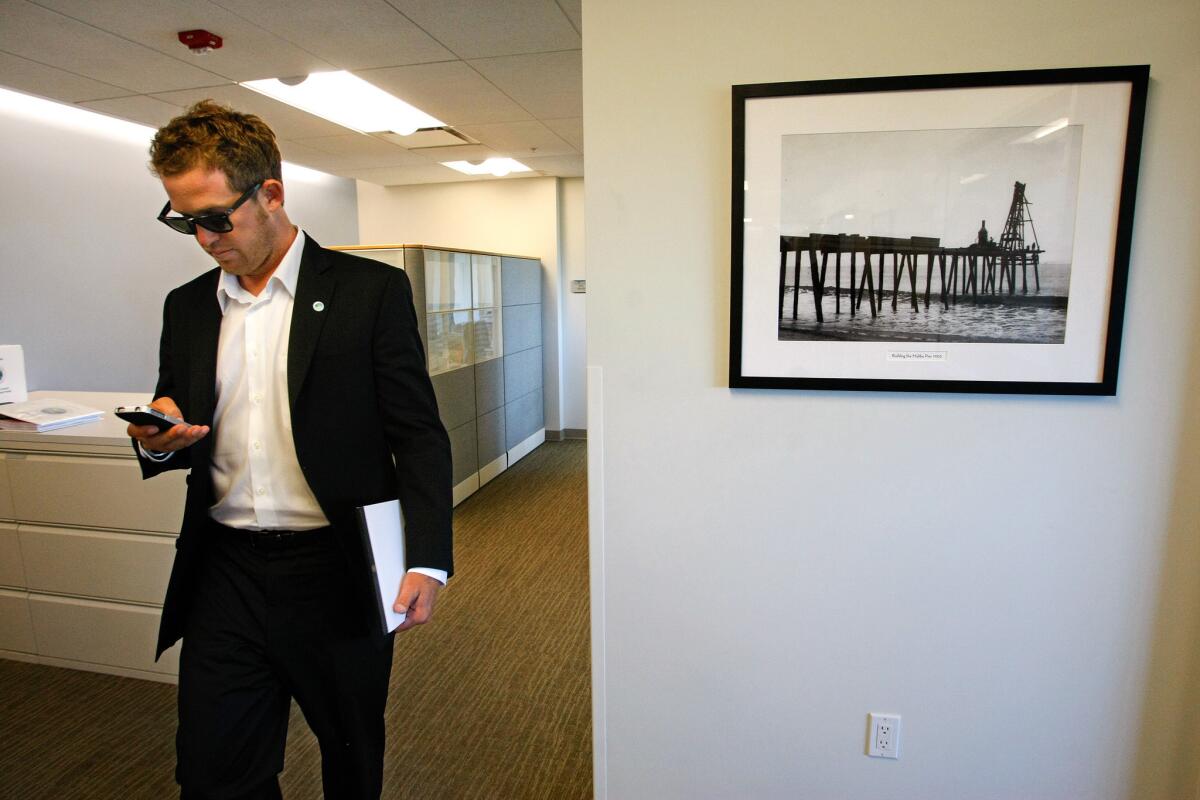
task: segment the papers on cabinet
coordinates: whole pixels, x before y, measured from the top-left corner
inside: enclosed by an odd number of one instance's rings
[[[25,431],[42,432],[85,423],[100,419],[104,415],[101,410],[57,398],[42,398],[18,403],[0,405],[0,430]]]

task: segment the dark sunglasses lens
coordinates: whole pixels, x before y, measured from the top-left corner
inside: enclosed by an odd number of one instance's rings
[[[161,221],[175,231],[185,234],[190,235],[194,234],[195,230],[192,220],[184,217],[162,217]]]
[[[233,228],[229,214],[222,213],[193,218],[194,224],[209,231],[217,233],[223,233],[230,232]]]

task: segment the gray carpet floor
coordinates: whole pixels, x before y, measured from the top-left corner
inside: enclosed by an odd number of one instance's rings
[[[455,509],[456,575],[441,594],[433,623],[398,636],[388,706],[384,797],[408,800],[434,799],[581,800],[592,796],[585,443],[547,442]],[[173,779],[174,686],[0,659],[0,800],[108,800],[160,800],[178,795]],[[319,750],[294,705],[282,786],[286,800],[321,798]]]

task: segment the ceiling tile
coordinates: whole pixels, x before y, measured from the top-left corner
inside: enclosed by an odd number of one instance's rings
[[[352,170],[344,173],[344,176],[358,179],[383,186],[457,182],[468,180],[466,176],[451,169],[437,164],[432,164],[422,167],[408,167]]]
[[[156,129],[164,125],[181,112],[181,107],[144,95],[135,95],[127,97],[83,102],[80,105],[98,112],[150,126]]]
[[[577,49],[582,46],[581,36],[555,0],[490,0],[484,3],[477,0],[389,0],[389,2],[462,59]]]
[[[92,0],[35,0],[38,4],[174,58],[189,60],[192,65],[236,81],[303,74],[335,68],[332,64],[286,41],[275,34],[207,0],[190,0],[185,4],[167,0],[109,0],[103,3]],[[202,28],[222,37],[224,46],[209,53],[194,55],[178,41],[177,32]]]
[[[469,126],[460,126],[463,132],[500,154],[522,160],[526,157],[577,154],[574,148],[541,123],[534,121],[530,122],[507,123]]]
[[[516,157],[545,174],[576,175],[581,171],[581,0],[244,0],[0,0],[0,82],[16,89],[151,126],[160,126],[197,100],[209,98],[261,116],[276,130],[286,160],[341,175],[392,185],[473,180],[438,164],[445,159],[479,161],[494,155]],[[361,76],[409,101],[482,144],[410,150],[392,143],[374,140],[236,85],[233,80],[301,74],[328,68],[355,68]],[[176,41],[176,31],[202,27],[224,37],[222,49],[195,57]]]
[[[339,170],[374,167],[409,166],[423,166],[429,163],[425,157],[414,154],[402,147],[368,135],[351,132],[343,135],[295,140],[298,144],[322,154],[321,162],[328,168]]]
[[[356,69],[413,64],[452,59],[453,55],[432,37],[383,0],[223,0],[217,0],[233,12],[342,69]]]
[[[4,0],[4,24],[0,26],[0,50],[123,88],[129,93],[155,92],[218,83],[223,80],[220,76],[45,8],[20,0]]]
[[[455,127],[466,124],[519,121],[533,118],[529,113],[464,62],[451,61],[429,64],[358,71],[360,77],[416,106],[447,124]]]
[[[567,16],[576,30],[581,33],[583,25],[582,22],[582,0],[557,0],[557,4]]]
[[[490,157],[500,155],[494,150],[484,145],[462,145],[456,146],[433,148],[415,151],[428,160],[435,163],[464,160],[471,161],[483,161]]]
[[[582,155],[570,155],[568,156],[554,156],[526,158],[523,162],[532,169],[551,175],[559,177],[582,177],[584,173],[584,161]]]
[[[564,119],[545,119],[541,120],[549,129],[565,140],[582,153],[584,149],[583,140],[583,122],[582,117]]]
[[[237,85],[226,85],[155,94],[157,99],[185,108],[196,102],[209,98],[243,112],[256,114],[264,119],[280,139],[301,139],[345,134],[348,129],[326,120]]]
[[[284,161],[304,166],[309,166],[309,161],[316,161],[326,157],[326,154],[319,150],[307,146],[301,142],[293,140],[276,140]]]
[[[128,90],[91,79],[7,53],[0,52],[0,81],[9,88],[61,101],[74,102],[89,99],[127,94]]]
[[[469,61],[470,65],[538,119],[582,117],[582,66],[581,49],[563,52],[530,54]]]

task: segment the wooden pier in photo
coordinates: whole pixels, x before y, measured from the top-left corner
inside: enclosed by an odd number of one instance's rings
[[[855,315],[866,298],[872,317],[879,315],[885,301],[885,281],[890,272],[892,309],[896,311],[902,287],[906,284],[912,309],[919,312],[921,297],[927,310],[931,301],[933,270],[939,272],[939,300],[946,308],[961,301],[1003,303],[1008,298],[1017,298],[1017,270],[1020,266],[1020,295],[1028,295],[1031,267],[1035,293],[1040,289],[1039,263],[1041,255],[1024,193],[1025,184],[1016,182],[1010,211],[999,243],[989,238],[983,224],[975,242],[965,247],[942,247],[939,238],[914,236],[906,238],[816,233],[805,236],[780,236],[779,319],[784,317],[789,255],[794,253],[792,279],[792,319],[798,318],[800,281],[806,256],[818,323],[825,321],[821,301],[831,289],[834,295],[835,313],[841,313],[843,268],[849,273],[845,291],[850,315]],[[1024,225],[1031,225],[1033,243],[1025,244]],[[829,267],[833,267],[832,290],[829,285]]]

